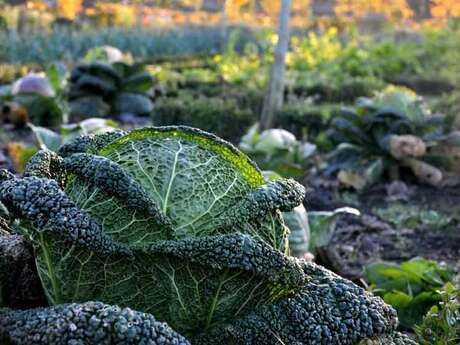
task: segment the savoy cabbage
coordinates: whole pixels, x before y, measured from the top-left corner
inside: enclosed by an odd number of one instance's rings
[[[195,344],[290,345],[313,344],[414,344],[409,339],[396,333],[397,318],[394,310],[362,289],[316,265],[288,256],[288,231],[281,214],[298,206],[304,198],[304,187],[292,180],[266,181],[256,166],[242,153],[226,142],[210,134],[187,127],[156,127],[124,132],[114,132],[77,138],[61,147],[58,154],[42,150],[29,162],[24,177],[18,178],[5,172],[0,175],[0,200],[19,223],[17,228],[34,242],[38,271],[52,308],[22,312],[2,309],[0,316],[7,320],[0,336],[17,344],[98,344],[98,328],[90,323],[94,314],[99,321],[106,317],[113,317],[100,334],[101,339],[118,344],[185,344],[181,337],[168,328],[170,343],[156,337],[157,321],[161,320]],[[121,334],[111,335],[110,322],[126,320],[126,312],[138,321],[124,324]],[[66,329],[66,340],[52,338],[56,327]],[[89,332],[69,332],[66,322]],[[88,316],[75,315],[75,310],[87,310]],[[22,325],[22,332],[15,331],[13,325]],[[146,338],[141,327],[149,330]]]

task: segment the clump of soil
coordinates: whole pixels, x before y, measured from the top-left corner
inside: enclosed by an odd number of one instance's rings
[[[445,188],[441,189],[429,186],[397,182],[379,185],[360,193],[341,193],[335,184],[329,188],[324,188],[325,184],[321,183],[321,189],[314,181],[313,190],[320,190],[321,195],[327,195],[334,207],[344,205],[355,207],[361,211],[361,216],[345,215],[339,219],[333,239],[327,247],[320,248],[316,254],[316,261],[343,276],[357,282],[361,281],[366,265],[379,261],[386,261],[398,263],[417,257],[434,260],[456,266],[460,258],[460,188]],[[320,206],[315,198],[312,206]]]
[[[12,308],[31,308],[46,305],[46,299],[37,273],[32,248],[21,235],[0,235],[0,305],[6,306]]]

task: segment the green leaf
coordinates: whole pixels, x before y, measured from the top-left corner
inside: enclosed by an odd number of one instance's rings
[[[401,310],[408,307],[411,303],[413,299],[413,297],[412,297],[407,294],[400,291],[395,291],[397,292],[390,292],[385,294],[384,297],[385,302],[391,305],[398,310]]]
[[[99,118],[90,118],[77,123],[75,123],[61,126],[61,130],[62,142],[65,143],[76,137],[83,135],[96,134],[100,134],[112,131],[117,127],[117,123],[112,120],[103,119]]]
[[[347,137],[349,142],[354,143],[364,144],[368,143],[368,138],[365,133],[362,129],[356,126],[350,121],[344,118],[337,117],[332,121],[331,126],[333,127]]]
[[[398,311],[398,316],[400,317],[401,325],[407,329],[412,329],[414,326],[422,321],[423,317],[430,309],[434,305],[441,299],[438,293],[432,292],[422,292],[414,297],[407,306],[403,307],[395,307]]]
[[[139,115],[148,115],[152,112],[153,108],[153,103],[150,98],[142,94],[134,93],[123,92],[118,94],[114,102],[114,106],[115,112],[121,114],[125,113],[129,113]]]
[[[384,164],[382,159],[380,158],[381,159],[377,159],[369,165],[366,169],[364,173],[364,175],[367,181],[372,184],[380,180],[381,177],[384,171]]]
[[[67,72],[65,65],[56,63],[53,63],[48,66],[46,70],[46,75],[53,89],[56,93],[62,90],[63,87],[65,83],[65,80]]]
[[[28,115],[31,122],[36,125],[50,127],[56,127],[61,124],[62,124],[64,115],[63,111],[55,98],[50,97],[46,97],[36,94],[21,94],[14,97],[14,101],[24,106],[27,110]]]
[[[104,117],[108,115],[110,111],[110,107],[101,97],[95,96],[85,96],[76,99],[69,102],[70,108],[70,112],[73,116],[78,118],[95,117]]]
[[[401,291],[408,294],[412,294],[414,291],[419,292],[423,286],[420,277],[414,273],[402,270],[398,265],[382,263],[374,263],[376,264],[371,264],[366,267],[366,275],[369,282],[377,286],[379,290],[386,291]]]
[[[153,77],[147,71],[142,73],[136,74],[127,78],[127,79],[123,80],[122,87],[123,90],[128,92],[141,93],[146,92],[152,89],[154,85]]]
[[[283,217],[286,224],[290,230],[289,241],[290,254],[297,257],[301,257],[305,255],[309,251],[310,247],[311,236],[308,216],[304,206],[300,205],[290,212],[284,212]]]
[[[86,92],[92,92],[103,95],[107,95],[116,91],[116,83],[112,80],[105,80],[101,78],[89,74],[85,74],[79,78],[76,84],[77,88]]]
[[[32,130],[39,145],[40,149],[45,149],[56,152],[62,144],[62,140],[61,136],[57,133],[47,128],[43,127],[35,126],[28,122],[28,127]]]
[[[346,213],[355,215],[359,215],[361,213],[359,211],[353,208],[347,207],[343,207],[330,212],[323,211],[309,212],[309,220],[311,237],[310,239],[309,250],[313,252],[316,248],[321,247],[327,246],[331,240],[335,231],[337,218],[340,215]]]
[[[61,157],[44,150],[35,156],[24,178],[11,177],[0,183],[0,200],[11,210],[33,242],[36,250],[37,268],[50,304],[96,300],[149,312],[190,338],[194,344],[215,344],[217,338],[222,344],[275,345],[279,340],[299,344],[308,339],[318,339],[318,329],[329,329],[325,339],[334,338],[349,344],[381,336],[391,339],[397,320],[381,300],[371,296],[362,289],[314,264],[286,256],[288,232],[280,212],[289,212],[302,202],[305,192],[303,187],[293,180],[278,179],[267,183],[252,161],[230,144],[210,134],[187,127],[154,127],[129,132],[120,132],[74,138],[60,150]],[[139,326],[133,321],[116,326],[123,336],[122,344]],[[325,311],[334,316],[334,327],[330,327],[330,320],[317,311]],[[52,334],[47,327],[43,336]]]
[[[231,146],[210,135],[186,128],[167,127],[134,131],[100,150],[97,155],[104,157],[112,165],[98,163],[82,166],[80,174],[75,173],[66,188],[67,195],[98,224],[103,225],[103,231],[116,242],[128,245],[134,250],[156,245],[162,240],[177,240],[238,232],[250,234],[275,250],[284,250],[287,234],[276,210],[258,210],[268,197],[276,204],[277,187],[260,188],[266,184],[263,176],[244,155]],[[205,326],[208,318],[214,322],[223,317],[232,315],[244,305],[248,308],[267,296],[267,283],[258,274],[206,268],[197,263],[184,264],[183,260],[164,254],[153,254],[152,249],[138,255],[135,264],[128,258],[119,260],[94,254],[83,247],[69,246],[48,234],[43,238],[38,261],[39,271],[52,301],[100,299],[153,312],[163,319],[171,320],[172,324],[187,332]],[[128,198],[120,198],[128,189],[106,188],[110,181],[95,183],[97,177],[112,170],[126,173],[123,184],[128,186],[139,185],[148,200],[157,205],[162,214],[171,220],[171,226],[159,226],[156,218],[133,210],[126,205]],[[220,307],[209,317],[208,308],[214,297],[216,293]],[[224,284],[225,290],[219,295],[219,285]],[[255,291],[248,300],[247,291]],[[288,196],[286,192],[280,191],[280,195]],[[71,256],[64,255],[69,251],[73,252]],[[72,156],[65,160],[72,163]],[[85,179],[82,174],[90,174]]]

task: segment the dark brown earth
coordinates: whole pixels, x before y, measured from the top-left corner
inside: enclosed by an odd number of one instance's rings
[[[22,236],[16,235],[0,235],[0,278],[2,282],[2,288],[0,292],[0,304],[12,308],[31,308],[46,305],[45,296],[38,276],[31,246],[25,240]]]
[[[344,199],[343,195],[349,195],[340,190],[337,184],[332,181],[307,180],[306,184],[310,187],[309,198],[306,202],[307,209],[312,210],[351,206],[357,208],[361,211],[361,216],[342,216],[337,223],[335,234],[330,244],[316,253],[316,261],[343,276],[359,283],[364,275],[365,268],[368,264],[380,261],[387,261],[396,263],[418,257],[444,262],[456,267],[460,259],[460,188],[445,188],[441,189],[423,185],[407,184],[401,182],[379,185],[357,194],[352,194],[353,198],[351,202]],[[403,226],[395,223],[394,219],[382,219],[376,210],[385,209],[396,203],[417,210],[433,210],[443,218],[449,220],[439,224],[418,224],[413,227]]]

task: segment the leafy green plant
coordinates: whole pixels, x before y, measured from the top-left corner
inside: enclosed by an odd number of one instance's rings
[[[391,87],[372,98],[359,98],[354,109],[344,109],[341,116],[334,118],[331,124],[332,128],[330,135],[331,140],[337,144],[336,148],[329,157],[329,172],[339,171],[339,180],[358,189],[378,181],[385,177],[395,179],[401,178],[401,169],[410,170],[420,181],[434,185],[439,185],[443,183],[443,173],[441,169],[448,170],[451,164],[450,157],[436,151],[438,147],[448,144],[458,145],[457,132],[449,132],[446,118],[440,115],[432,115],[420,97],[405,89]]]
[[[228,33],[223,37],[220,28],[210,25],[200,27],[189,27],[185,31],[183,27],[165,29],[121,28],[112,27],[95,29],[89,28],[78,30],[60,28],[48,31],[40,30],[27,31],[22,33],[15,30],[0,31],[0,60],[9,63],[33,63],[46,64],[52,61],[73,61],[84,56],[89,49],[105,45],[116,47],[124,52],[128,52],[138,59],[150,61],[167,57],[201,56],[214,54],[221,50],[222,42],[226,42],[234,28],[229,28]],[[242,29],[238,39],[241,45],[255,41],[250,29]]]
[[[369,265],[366,269],[366,275],[373,292],[381,297],[396,309],[402,326],[407,329],[411,329],[417,324],[421,322],[423,317],[428,311],[432,307],[441,301],[441,297],[437,291],[443,287],[446,283],[452,280],[454,273],[453,269],[445,265],[442,265],[434,261],[417,258],[412,260],[404,262],[399,265],[383,263],[377,263]]]
[[[460,340],[460,290],[451,283],[447,283],[443,288],[438,291],[441,300],[438,305],[433,306],[424,317],[422,323],[416,327],[416,331],[420,345],[451,345],[458,344]]]
[[[116,130],[117,125],[114,121],[103,119],[92,118],[80,122],[60,126],[60,128],[54,130],[44,127],[36,126],[31,123],[27,124],[34,136],[34,143],[30,143],[14,142],[10,139],[6,146],[6,151],[14,164],[14,170],[20,173],[24,172],[27,161],[40,150],[47,150],[57,152],[60,146],[78,136],[104,133]]]
[[[96,118],[90,118],[77,123],[74,123],[61,126],[59,132],[54,131],[44,127],[40,127],[29,123],[28,125],[35,137],[37,143],[38,149],[57,152],[62,145],[79,136],[101,134],[117,130],[117,123],[111,120]]]
[[[441,213],[433,209],[426,209],[419,206],[409,205],[397,202],[388,205],[388,207],[376,208],[373,209],[373,213],[383,220],[387,221],[393,224],[398,228],[404,228],[402,227],[413,229],[419,226],[423,226],[425,225],[440,228],[447,226],[452,221],[453,217]]]
[[[288,57],[289,71],[288,75],[290,91],[297,95],[315,95],[320,102],[342,102],[349,103],[358,97],[371,96],[375,92],[384,88],[384,81],[400,75],[404,72],[413,72],[417,63],[416,50],[413,43],[407,42],[397,44],[393,41],[387,39],[380,43],[351,35],[343,39],[339,34],[336,28],[330,28],[320,35],[311,31],[306,37],[293,36],[291,44],[292,49]]]
[[[287,212],[283,212],[283,217],[287,226],[290,230],[289,241],[290,254],[297,257],[304,257],[309,253],[315,253],[319,247],[324,247],[328,245],[332,238],[336,228],[336,224],[338,216],[344,214],[352,214],[359,217],[360,213],[357,209],[349,207],[339,208],[333,211],[309,211],[308,214],[303,204],[298,206],[291,211]],[[283,178],[274,171],[263,171],[265,178],[269,181],[275,181]]]
[[[287,225],[291,231],[289,238],[289,244],[291,255],[301,257],[308,253],[316,253],[318,248],[325,247],[329,244],[332,239],[336,229],[337,217],[342,214],[347,214],[360,215],[359,211],[353,208],[347,207],[337,209],[333,211],[311,211],[307,213],[303,205],[302,205],[289,212],[284,212],[283,216]]]
[[[263,88],[266,84],[268,80],[268,67],[267,60],[271,58],[271,54],[264,54],[259,51],[259,47],[255,44],[251,42],[247,43],[244,47],[242,54],[236,50],[236,46],[240,39],[239,38],[242,33],[240,30],[235,30],[230,33],[228,41],[222,54],[217,54],[212,58],[216,66],[216,71],[222,80],[238,85],[250,86],[253,88]]]
[[[290,230],[288,238],[289,242],[289,254],[293,256],[303,258],[309,254],[309,248],[311,235],[310,231],[309,218],[303,203],[289,211],[283,212],[283,218],[286,225]],[[280,175],[273,171],[261,171],[267,181],[274,181],[283,179]]]
[[[115,47],[104,45],[105,46],[95,47],[88,50],[85,55],[84,60],[85,62],[90,63],[96,61],[103,62],[111,64],[113,63],[120,62],[132,59],[131,57],[125,55],[122,51]]]
[[[330,120],[338,114],[340,114],[341,106],[337,104],[324,104],[316,105],[313,98],[302,99],[294,98],[288,100],[276,115],[275,121],[275,127],[282,128],[292,133],[301,140],[307,140],[316,143],[326,131],[329,125]]]
[[[374,77],[355,77],[344,74],[338,74],[339,72],[333,70],[324,72],[315,69],[307,72],[301,72],[294,70],[288,72],[287,79],[287,90],[288,94],[298,97],[314,97],[315,101],[319,103],[341,103],[350,104],[358,97],[370,97],[376,92],[383,90],[386,84],[381,79]]]
[[[154,319],[164,321],[198,345],[222,344],[263,345],[288,344],[357,344],[364,340],[384,339],[389,343],[414,345],[409,339],[395,332],[397,321],[394,310],[355,285],[313,264],[286,256],[288,234],[279,211],[290,211],[304,199],[304,188],[292,180],[279,180],[267,183],[259,170],[245,155],[223,140],[204,132],[186,127],[152,127],[129,132],[111,132],[100,135],[79,137],[61,147],[58,155],[43,150],[30,160],[24,178],[18,178],[3,170],[0,175],[0,198],[23,233],[35,243],[37,268],[50,302],[51,308],[26,311],[0,310],[0,340],[26,343],[32,339],[51,345],[103,342],[125,344],[189,344],[164,325],[157,325]],[[119,305],[123,309],[95,303],[90,300]],[[170,336],[158,337],[156,329],[166,331]],[[138,314],[127,307],[156,315]],[[150,325],[154,332],[142,332]]]
[[[118,115],[125,113],[129,113],[137,115],[148,115],[153,111],[152,90],[154,84],[153,77],[144,68],[143,64],[132,64],[120,61],[111,64],[97,61],[79,65],[73,70],[70,77],[68,97],[70,101],[71,115],[78,118],[95,117],[103,117],[109,114]]]
[[[0,339],[7,339],[15,344],[114,344],[118,344],[191,345],[187,340],[164,323],[158,321],[151,315],[144,313],[137,312],[129,308],[122,308],[97,302],[88,302],[80,304],[65,304],[44,309],[26,310],[13,310],[3,313],[0,323]],[[65,339],[70,339],[68,343]]]
[[[66,71],[61,71],[57,65],[50,65],[45,74],[29,74],[15,81],[10,88],[5,89],[0,95],[0,101],[3,105],[2,113],[3,121],[10,122],[19,127],[24,126],[27,120],[41,126],[56,127],[66,121],[67,108],[63,98],[64,76]]]
[[[336,229],[337,220],[339,215],[348,214],[357,216],[361,215],[360,214],[359,210],[351,207],[344,207],[329,211],[315,211],[309,212],[309,219],[311,235],[309,246],[309,250],[314,253],[318,248],[327,246],[332,239]]]
[[[273,171],[284,177],[302,177],[305,173],[309,158],[313,156],[316,151],[316,146],[308,142],[303,143],[298,141],[293,134],[283,129],[270,129],[260,132],[258,123],[255,123],[242,138],[239,147],[254,160],[265,170]]]

